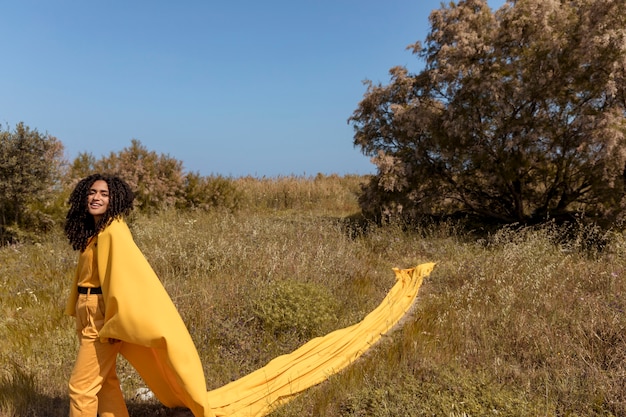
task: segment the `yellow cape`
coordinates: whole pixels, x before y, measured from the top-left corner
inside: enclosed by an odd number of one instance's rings
[[[183,321],[160,281],[134,241],[126,223],[119,219],[114,221],[98,235],[96,254],[99,274],[105,306],[105,323],[100,333],[101,339],[115,338],[123,342],[120,352],[138,372],[148,387],[166,407],[188,407],[196,417],[214,417],[213,413],[208,405],[206,383],[201,362],[195,346]],[[66,312],[73,315],[77,296],[77,286],[73,285]]]
[[[207,393],[202,365],[195,346],[182,319],[160,281],[135,243],[125,222],[119,218],[99,234],[97,245],[98,268],[105,305],[105,323],[100,333],[102,339],[112,338],[124,341],[120,352],[138,372],[146,384],[166,407],[188,407],[196,417],[262,417],[306,389],[321,382],[352,363],[400,321],[413,304],[423,280],[434,268],[434,263],[423,264],[411,269],[394,269],[397,281],[380,305],[357,324],[312,340],[293,352],[276,358],[263,367],[239,379]],[[77,295],[76,277],[66,310],[73,316]]]

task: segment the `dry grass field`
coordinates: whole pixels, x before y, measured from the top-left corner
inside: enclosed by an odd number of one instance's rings
[[[348,219],[358,213],[357,194],[361,177],[318,176],[314,178],[234,179],[243,197],[238,211],[182,212],[171,211],[149,216],[136,214],[130,221],[135,238],[182,314],[201,356],[210,390],[259,368],[278,355],[292,351],[311,338],[357,322],[378,304],[395,281],[391,267],[410,267],[423,262],[437,262],[434,272],[424,282],[411,317],[355,364],[273,412],[272,417],[337,416],[626,416],[626,238],[620,229],[605,233],[588,227],[571,230],[566,240],[562,229],[554,225],[531,228],[505,228],[479,236],[450,221],[407,229],[396,225],[351,228]],[[38,244],[0,247],[0,417],[67,416],[67,383],[77,348],[73,320],[62,314],[77,256],[58,229]],[[132,417],[165,416],[172,413],[154,402],[143,402],[133,395],[143,382],[121,358],[118,372]]]

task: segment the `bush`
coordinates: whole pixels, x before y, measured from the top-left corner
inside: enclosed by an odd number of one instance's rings
[[[13,131],[0,131],[0,244],[37,240],[39,233],[49,231],[53,226],[58,214],[57,196],[61,187],[60,178],[64,162],[62,158],[63,146],[56,138],[31,129],[20,122]]]
[[[196,173],[188,173],[185,178],[185,184],[182,198],[178,200],[177,207],[185,209],[202,209],[206,210],[214,208],[223,208],[232,211],[239,209],[242,198],[242,193],[238,188],[233,180],[220,176],[203,177]]]
[[[254,313],[266,329],[276,334],[281,333],[295,333],[302,337],[307,338],[324,334],[337,319],[335,314],[337,303],[333,296],[326,288],[316,284],[293,281],[272,282],[259,293],[257,297],[252,300]]]

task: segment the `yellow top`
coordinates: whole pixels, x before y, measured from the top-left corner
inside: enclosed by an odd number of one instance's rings
[[[90,239],[85,250],[80,254],[77,269],[77,285],[83,287],[95,288],[100,286],[99,276],[97,266],[97,255],[96,251],[97,243],[97,236]]]

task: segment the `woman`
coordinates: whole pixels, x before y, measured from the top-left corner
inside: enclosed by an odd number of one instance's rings
[[[133,209],[134,195],[128,184],[117,176],[94,174],[83,179],[76,186],[69,199],[70,208],[66,218],[65,232],[73,248],[80,252],[78,264],[66,312],[76,317],[79,346],[77,359],[69,381],[70,416],[127,417],[128,413],[115,369],[117,355],[121,354],[134,366],[157,398],[168,407],[187,407],[198,417],[213,417],[207,402],[206,383],[198,354],[191,338],[173,303],[133,239],[124,219]]]

